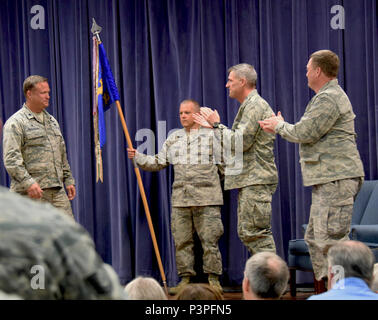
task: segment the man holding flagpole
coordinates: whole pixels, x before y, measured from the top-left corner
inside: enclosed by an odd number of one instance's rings
[[[156,171],[166,168],[170,164],[174,165],[175,178],[172,188],[172,195],[171,204],[172,208],[171,219],[171,225],[176,251],[176,263],[178,274],[181,278],[181,282],[177,286],[170,289],[170,294],[176,294],[187,284],[191,282],[191,278],[196,275],[194,268],[194,240],[193,235],[196,231],[203,247],[203,272],[208,274],[208,280],[210,285],[219,291],[223,291],[218,278],[222,273],[222,261],[218,241],[223,233],[223,227],[220,207],[223,203],[223,197],[218,170],[216,157],[219,153],[213,143],[212,130],[201,127],[193,121],[193,114],[201,110],[198,102],[191,100],[183,100],[180,105],[180,119],[183,129],[177,130],[167,138],[160,152],[156,155],[145,155],[132,148],[128,148],[128,157],[134,159],[139,167],[148,171]]]
[[[102,29],[93,19],[93,22],[91,30],[93,34],[93,103],[93,115],[95,143],[96,165],[96,181],[103,181],[103,175],[101,149],[104,145],[106,140],[106,134],[104,112],[109,109],[112,104],[116,104],[118,112],[128,146],[132,149],[132,144],[121,106],[119,94],[104,47],[102,43],[99,35]],[[139,189],[141,195],[152,240],[162,280],[166,294],[168,295],[168,291],[165,274],[154,230],[147,200],[145,193],[143,184],[139,169],[134,162],[134,169],[138,183]]]

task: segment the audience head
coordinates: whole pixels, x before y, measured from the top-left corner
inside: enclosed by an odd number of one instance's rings
[[[176,300],[224,300],[222,293],[208,284],[202,283],[190,283],[185,286],[178,292],[174,298]]]
[[[0,202],[2,206],[0,213],[0,290],[9,295],[16,295],[23,299],[122,299],[126,298],[118,277],[112,267],[104,263],[95,250],[95,246],[87,231],[71,218],[49,204],[37,202],[0,187]]]
[[[279,299],[286,290],[289,278],[289,271],[286,262],[276,254],[271,252],[261,252],[252,256],[246,263],[244,277],[242,286],[243,290],[244,299],[248,300],[271,299]]]
[[[139,276],[127,284],[125,288],[126,293],[129,300],[167,300],[167,296],[158,281],[151,277],[145,277]]]
[[[374,263],[375,261],[372,251],[363,242],[349,240],[339,242],[332,246],[328,251],[328,280],[332,287],[338,279],[353,277],[362,279],[370,286],[372,282],[373,278]]]

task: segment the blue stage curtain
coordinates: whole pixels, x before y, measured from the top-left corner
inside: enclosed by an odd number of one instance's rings
[[[66,0],[62,1],[0,0],[0,114],[4,122],[21,107],[24,100],[22,89],[23,80],[32,73],[49,77],[51,92],[51,104],[48,110],[59,122],[66,141],[69,161],[77,184],[77,197],[72,203],[75,217],[90,233],[101,256],[115,268],[123,284],[138,275],[149,275],[161,280],[132,164],[127,158],[126,143],[116,107],[106,112],[107,143],[103,149],[104,184],[95,183],[95,167],[92,110],[92,55],[91,26],[93,17],[102,28],[101,36],[121,97],[121,103],[134,146],[149,142],[150,154],[158,151],[170,130],[180,127],[178,108],[180,101],[187,98],[196,99],[203,105],[218,109],[223,124],[231,126],[239,105],[236,101],[229,98],[225,87],[228,67],[244,61],[254,65],[258,73],[258,91],[271,105],[274,111],[281,111],[286,120],[293,123],[299,120],[313,94],[307,86],[306,65],[309,55],[318,49],[332,49],[341,59],[339,82],[351,99],[356,115],[357,142],[365,168],[366,179],[378,179],[377,140],[378,110],[378,43],[377,1],[373,0],[157,0]],[[276,138],[276,161],[279,172],[279,186],[273,198],[273,230],[279,255],[286,259],[289,239],[303,237],[302,224],[308,221],[311,190],[303,187],[299,163],[298,146]],[[142,172],[143,179],[168,284],[173,286],[177,281],[174,246],[170,230],[170,201],[173,170],[169,168],[157,173]],[[222,215],[225,231],[220,241],[224,272],[222,279],[224,285],[240,285],[248,253],[237,236],[237,191],[226,191]],[[45,29],[33,29],[32,19],[37,15],[32,9],[37,4],[44,9]],[[341,5],[345,13],[345,29],[335,29],[331,22],[340,11],[331,11]],[[9,179],[2,164],[0,168],[0,183],[9,187]],[[155,134],[152,140],[148,132]]]

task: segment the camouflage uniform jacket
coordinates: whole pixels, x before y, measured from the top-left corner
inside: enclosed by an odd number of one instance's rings
[[[355,114],[353,112],[351,103],[346,94],[338,84],[337,78],[326,83],[311,100],[307,106],[305,112],[300,121],[293,125],[287,123],[283,121],[276,126],[276,132],[288,141],[300,143],[300,160],[302,171],[304,186],[308,186],[327,183],[332,181],[350,178],[363,177],[364,175],[363,165],[360,158],[356,143],[356,135],[354,125]]]
[[[80,225],[48,203],[37,202],[9,191],[9,190],[0,186],[0,203],[2,207],[0,214],[0,289],[7,294],[15,294],[24,299],[125,299],[124,290],[117,275],[111,266],[105,264],[95,249],[95,245],[87,231]]]
[[[153,156],[137,153],[135,159],[139,167],[148,171],[158,171],[172,164],[174,168],[174,182],[172,186],[172,207],[179,207],[218,205],[223,205],[223,198],[217,166],[214,159],[213,134],[211,129],[201,128],[198,130],[191,130],[190,134],[186,133],[185,129],[178,130],[171,134],[164,143],[160,152]]]
[[[33,184],[37,182],[42,189],[66,185],[66,186],[75,184],[67,158],[65,142],[60,130],[59,125],[55,118],[46,111],[43,111],[44,119],[44,123],[39,122],[31,111],[24,104],[22,108],[8,119],[4,125],[3,140],[3,158],[5,167],[11,178],[11,190],[17,192],[23,193]]]
[[[231,143],[231,150],[237,154],[239,146],[242,159],[236,159],[232,165],[226,160],[227,165],[225,171],[225,190],[240,188],[252,185],[269,184],[276,184],[278,181],[278,176],[274,158],[274,144],[275,136],[265,132],[260,128],[258,121],[270,117],[273,112],[269,105],[258,93],[254,88],[243,102],[240,107],[236,116],[231,130],[223,125],[219,125],[219,130],[215,130],[221,133],[223,142],[228,139]],[[223,149],[226,145],[223,143]],[[237,160],[239,164],[235,163]]]

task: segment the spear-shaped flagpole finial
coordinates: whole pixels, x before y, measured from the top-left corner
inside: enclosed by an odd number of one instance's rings
[[[99,35],[102,29],[103,28],[98,25],[97,24],[94,18],[92,18],[93,23],[92,24],[91,31],[93,35],[95,35],[99,43],[100,42],[101,42],[100,36]]]

